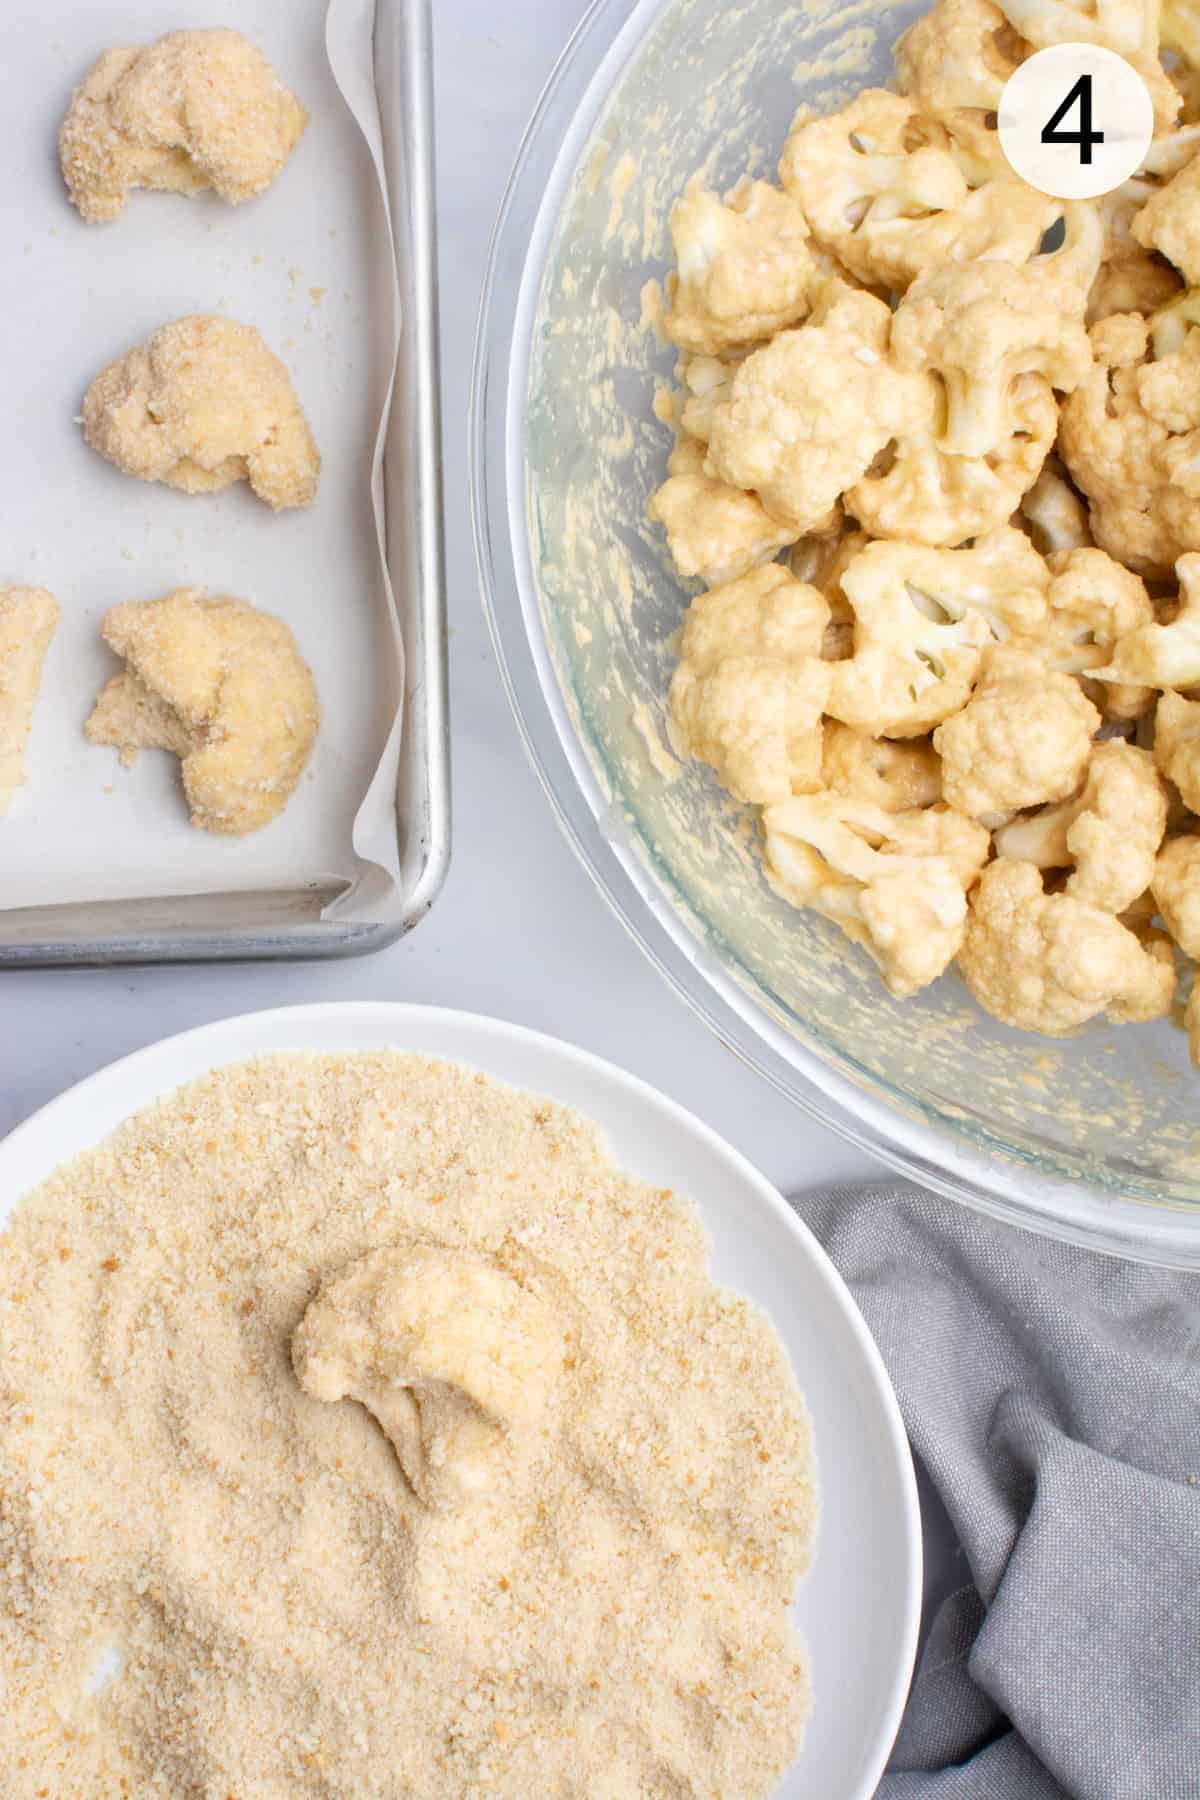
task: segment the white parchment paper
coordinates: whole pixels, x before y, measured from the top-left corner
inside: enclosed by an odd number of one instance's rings
[[[65,614],[49,656],[29,751],[29,781],[0,827],[0,907],[295,886],[339,877],[356,884],[337,912],[376,911],[398,876],[393,809],[403,675],[402,651],[381,554],[378,442],[392,379],[399,321],[388,221],[375,160],[334,79],[326,49],[326,0],[206,0],[201,22],[189,0],[124,0],[114,9],[83,0],[7,0],[6,101],[0,120],[0,580],[42,584],[57,594]],[[217,838],[190,827],[174,757],[147,752],[130,771],[81,735],[94,696],[117,665],[98,635],[99,618],[117,600],[151,598],[184,583],[243,596],[288,620],[315,674],[324,717],[310,768],[281,819],[247,840]],[[312,112],[310,127],[278,184],[257,200],[233,209],[214,199],[135,193],[118,222],[86,227],[67,203],[56,161],[56,132],[73,88],[101,49],[197,24],[236,26],[258,43]],[[86,384],[103,365],[171,318],[212,310],[255,324],[288,365],[324,458],[319,496],[307,512],[274,515],[241,486],[218,496],[187,496],[122,476],[85,447],[77,420]],[[369,76],[372,4],[334,0],[331,22],[342,67],[358,71],[350,97],[377,141],[379,128]]]

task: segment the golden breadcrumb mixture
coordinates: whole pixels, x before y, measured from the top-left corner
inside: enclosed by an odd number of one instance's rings
[[[133,1118],[22,1201],[0,1246],[0,1787],[5,1797],[187,1796],[189,1800],[394,1800],[398,1795],[525,1800],[766,1796],[796,1751],[810,1704],[805,1655],[785,1610],[810,1556],[816,1504],[807,1412],[767,1318],[710,1279],[705,1232],[686,1204],[620,1171],[586,1118],[459,1066],[404,1054],[273,1056],[216,1071]]]

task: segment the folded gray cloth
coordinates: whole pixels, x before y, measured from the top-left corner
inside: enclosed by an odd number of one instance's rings
[[[795,1197],[796,1210],[819,1235],[855,1294],[890,1371],[913,1446],[946,1507],[964,1552],[971,1583],[949,1596],[932,1621],[881,1800],[1200,1800],[1200,1277],[1164,1273],[1078,1250],[993,1224],[947,1200],[898,1184]]]

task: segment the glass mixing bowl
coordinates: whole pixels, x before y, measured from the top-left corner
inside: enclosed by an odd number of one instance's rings
[[[701,163],[717,188],[749,171],[770,173],[797,105],[825,112],[890,73],[892,43],[921,6],[781,0],[595,0],[552,76],[522,145],[495,234],[482,306],[471,417],[473,515],[481,577],[501,667],[527,746],[568,835],[606,897],[657,966],[727,1044],[805,1110],[911,1177],[994,1216],[1136,1259],[1200,1268],[1200,1119],[1183,1033],[1168,1024],[1119,1030],[1098,1026],[1064,1042],[1015,1033],[981,1014],[953,972],[912,1001],[892,1000],[864,955],[824,919],[788,908],[764,881],[749,823],[702,766],[677,762],[667,738],[665,699],[685,597],[644,506],[663,476],[671,435],[655,414],[656,391],[670,385],[675,356],[654,331],[655,290],[669,268],[669,205]]]

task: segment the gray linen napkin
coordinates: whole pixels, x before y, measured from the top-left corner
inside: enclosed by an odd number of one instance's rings
[[[1145,1269],[998,1226],[940,1197],[899,1184],[793,1197],[795,1208],[821,1239],[853,1290],[890,1370],[913,1446],[951,1517],[972,1579],[943,1603],[932,1622],[880,1800],[1200,1800],[1200,1278]]]

